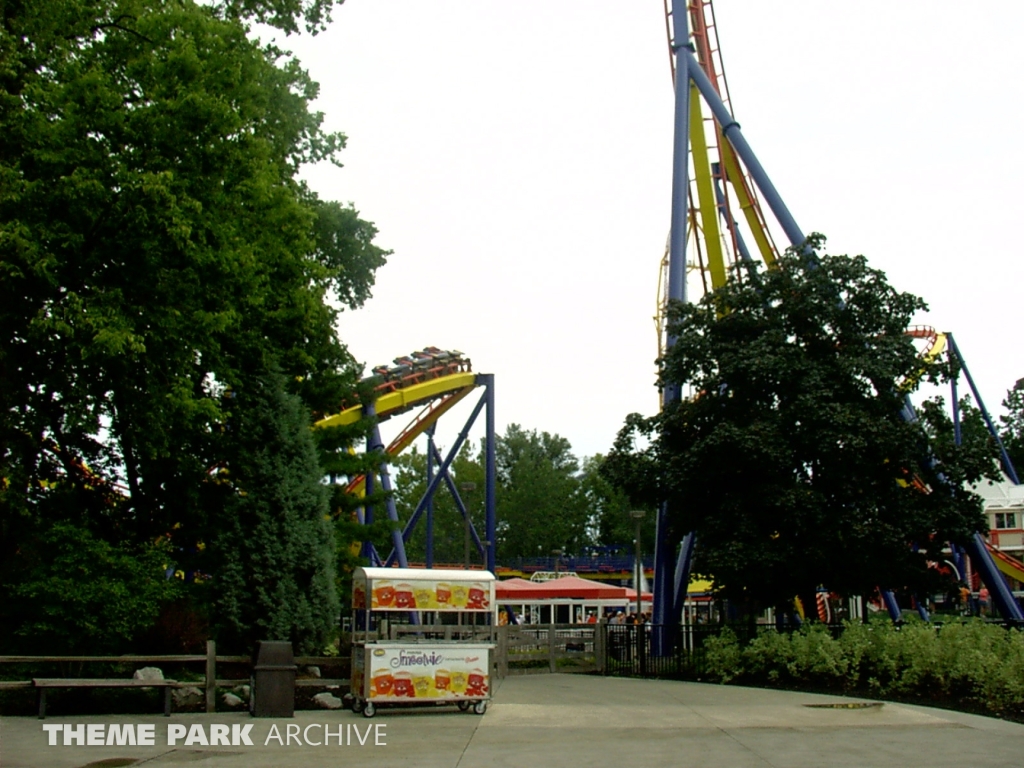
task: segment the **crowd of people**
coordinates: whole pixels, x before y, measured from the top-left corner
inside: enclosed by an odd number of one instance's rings
[[[616,625],[650,625],[650,615],[647,613],[640,613],[632,612],[627,617],[624,611],[620,610],[609,619],[609,624]]]

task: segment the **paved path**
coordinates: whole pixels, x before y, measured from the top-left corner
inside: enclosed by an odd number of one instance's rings
[[[1024,725],[921,707],[893,704],[865,709],[812,708],[805,705],[850,701],[833,697],[691,683],[562,675],[534,675],[502,680],[488,713],[482,717],[452,709],[382,711],[372,721],[347,711],[299,712],[293,720],[254,720],[243,714],[156,716],[90,716],[0,719],[0,765],[4,768],[70,768],[127,765],[113,758],[137,759],[136,765],[154,768],[195,764],[196,768],[312,768],[316,766],[462,768],[490,766],[541,767],[713,766],[717,768],[830,766],[897,767],[919,764],[934,768],[1020,765],[1024,758]],[[156,746],[60,746],[48,746],[43,723],[96,724],[155,723]],[[256,746],[166,746],[167,725],[203,726],[208,734],[213,724],[253,726],[250,735]],[[344,745],[316,746],[264,743],[274,724],[285,738],[288,724],[305,730],[311,741],[321,741],[324,726],[347,733]],[[364,735],[369,725],[376,726],[384,745],[372,746],[375,734]],[[359,729],[367,743],[361,747],[349,726]]]

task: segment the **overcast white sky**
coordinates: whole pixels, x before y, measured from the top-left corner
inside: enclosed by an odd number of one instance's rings
[[[339,331],[358,359],[371,366],[427,345],[461,349],[473,359],[475,371],[496,373],[498,430],[511,422],[564,435],[580,456],[607,451],[626,413],[656,411],[654,310],[658,267],[669,225],[672,95],[661,0],[522,0],[512,4],[475,0],[346,0],[329,30],[315,38],[285,40],[322,86],[320,102],[328,127],[348,134],[343,168],[315,168],[306,175],[323,197],[352,203],[379,228],[378,244],[394,250],[365,309],[344,314]],[[898,288],[924,296],[932,311],[920,320],[954,333],[990,409],[997,411],[1006,391],[1024,372],[1020,350],[1022,262],[1019,253],[1019,181],[1024,175],[1024,149],[1021,145],[1024,3],[907,0],[876,6],[844,2],[717,0],[718,31],[735,114],[747,138],[804,231],[824,231],[832,253],[864,253]],[[448,442],[461,425],[449,415]]]

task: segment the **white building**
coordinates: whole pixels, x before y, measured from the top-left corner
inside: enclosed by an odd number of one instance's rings
[[[984,499],[984,512],[987,518],[990,531],[990,542],[999,549],[1020,559],[1024,559],[1024,485],[1013,485],[1008,479],[998,483],[984,482],[972,489]]]

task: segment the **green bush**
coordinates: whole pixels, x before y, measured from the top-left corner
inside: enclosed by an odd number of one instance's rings
[[[793,633],[764,632],[744,646],[728,627],[717,637],[709,638],[705,644],[706,676],[718,682],[820,689],[887,697],[923,699],[931,702],[981,708],[998,714],[1024,715],[1024,633],[970,619],[939,627],[915,621],[897,627],[887,622],[847,623],[838,640],[821,624],[810,624]]]

